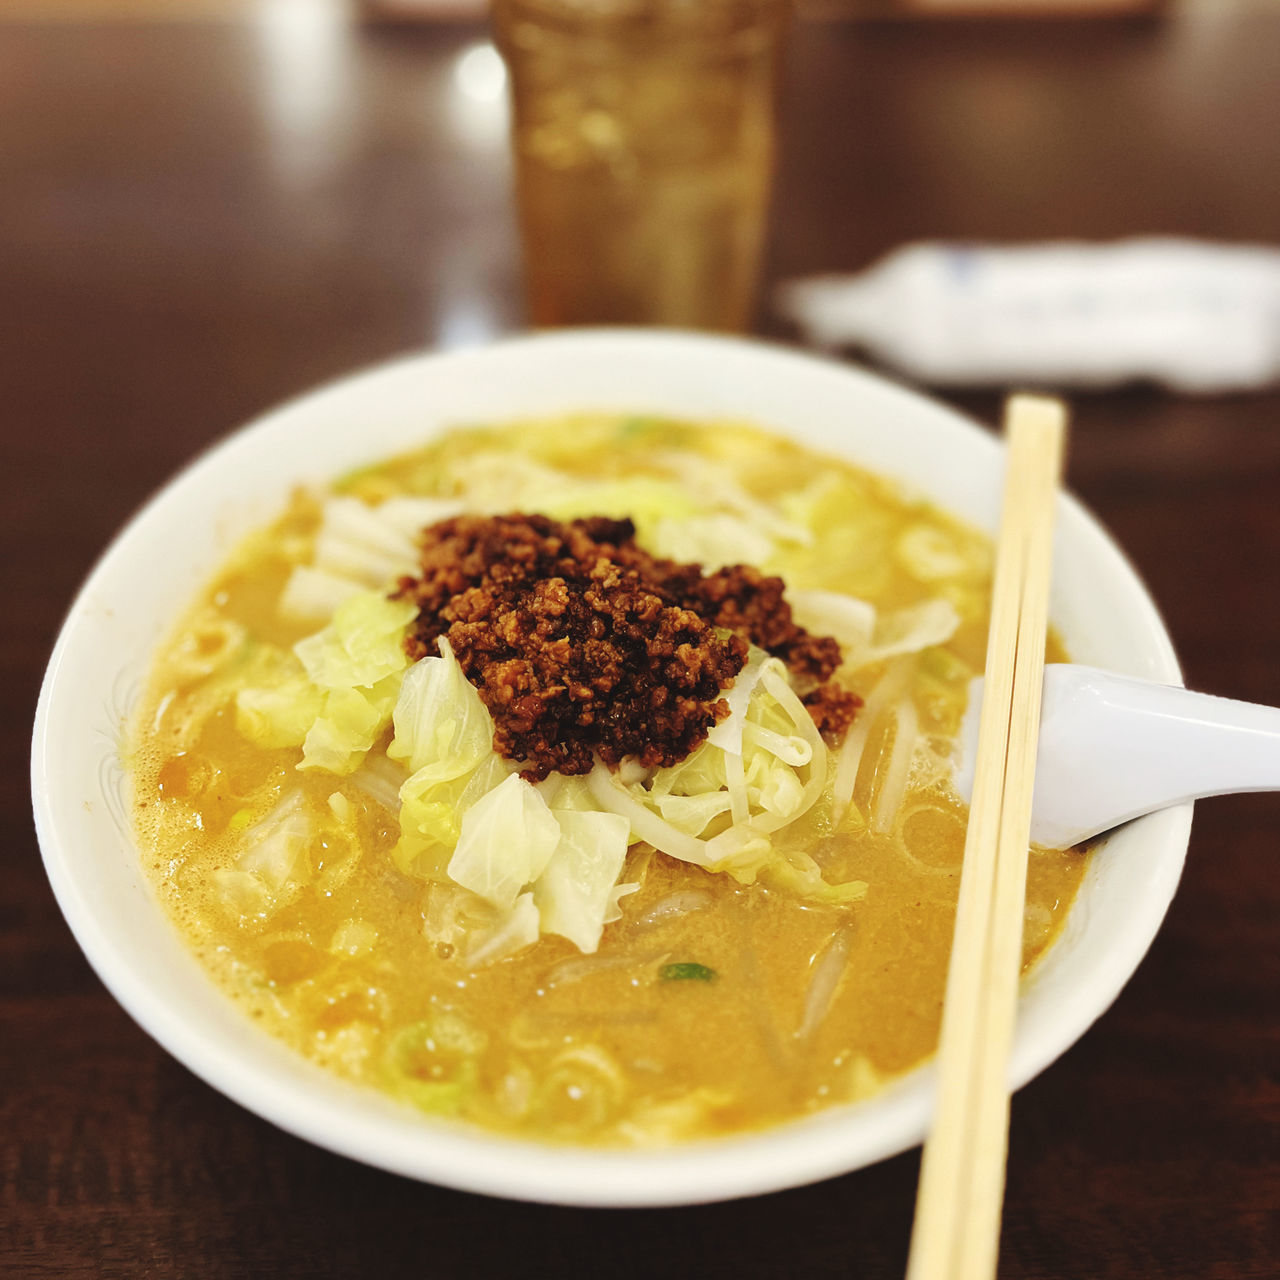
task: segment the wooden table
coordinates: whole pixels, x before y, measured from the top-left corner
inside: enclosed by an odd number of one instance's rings
[[[822,1276],[899,1277],[903,1270],[917,1166],[914,1152],[840,1179],[751,1202],[665,1212],[587,1212],[507,1204],[415,1184],[333,1157],[279,1132],[205,1087],[148,1040],[97,983],[61,919],[44,880],[28,812],[27,751],[38,680],[64,609],[106,540],[142,499],[203,445],[288,394],[394,352],[479,339],[519,324],[517,269],[500,114],[458,97],[457,62],[480,30],[356,31],[280,4],[260,24],[0,27],[0,431],[3,439],[0,837],[5,853],[0,915],[0,1272],[7,1276]],[[1149,230],[1266,241],[1280,230],[1280,21],[1275,16],[1125,25],[806,27],[795,38],[771,275],[854,267],[910,237],[1112,237]],[[1256,795],[1203,804],[1182,889],[1149,959],[1098,1027],[1014,1101],[1003,1277],[1259,1277],[1276,1275],[1280,1091],[1277,1025],[1280,798]],[[1136,388],[1078,400],[1070,481],[1124,543],[1161,604],[1195,686],[1280,704],[1280,394],[1190,400]],[[996,398],[975,395],[962,403],[990,419]]]

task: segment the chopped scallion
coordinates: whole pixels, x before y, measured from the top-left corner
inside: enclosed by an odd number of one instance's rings
[[[704,965],[694,962],[679,962],[663,965],[659,971],[659,978],[663,981],[682,981],[686,980],[711,981],[717,977],[716,971]]]

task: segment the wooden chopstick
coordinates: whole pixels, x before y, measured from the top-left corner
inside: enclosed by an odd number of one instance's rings
[[[924,1148],[907,1280],[986,1280],[995,1275],[1007,1145],[1009,1103],[1008,1070],[1020,970],[1028,846],[1045,649],[1054,516],[1067,417],[1062,403],[1043,396],[1011,396],[1006,409],[1007,463],[974,782],[938,1056],[938,1103],[933,1127]]]

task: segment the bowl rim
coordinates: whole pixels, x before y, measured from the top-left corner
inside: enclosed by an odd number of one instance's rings
[[[154,515],[257,434],[277,430],[333,398],[371,389],[390,379],[449,366],[484,365],[503,353],[559,349],[591,359],[644,352],[712,360],[745,354],[786,374],[824,369],[911,412],[945,416],[956,429],[982,436],[994,456],[999,441],[955,409],[854,366],[757,340],[668,331],[603,329],[519,335],[476,349],[407,355],[321,384],[270,409],[197,454],[136,511],[101,554],[66,614],[41,685],[32,737],[31,778],[35,825],[46,871],[60,908],[90,964],[113,996],[150,1036],[211,1086],[278,1127],[339,1154],[419,1180],[502,1197],[568,1205],[632,1207],[705,1203],[799,1186],[874,1163],[919,1143],[928,1124],[932,1065],[918,1068],[867,1101],[836,1107],[771,1128],[649,1151],[565,1146],[497,1135],[461,1123],[406,1116],[401,1107],[333,1076],[271,1040],[248,1065],[212,1029],[193,1024],[185,1011],[159,996],[99,920],[76,879],[52,792],[58,748],[50,716],[88,604],[99,584],[144,541]],[[1146,836],[1166,850],[1142,917],[1117,945],[1106,973],[1065,1000],[1051,1029],[1033,1044],[1017,1041],[1009,1078],[1020,1088],[1074,1043],[1116,998],[1153,941],[1178,883],[1189,837],[1192,805],[1186,804],[1140,820]],[[1157,675],[1172,683],[1182,681],[1171,641],[1146,588],[1114,540],[1074,497],[1062,495],[1075,537],[1092,539],[1106,552],[1148,625]],[[153,909],[169,921],[148,882]],[[334,1106],[351,1106],[335,1125]],[[856,1133],[855,1152],[840,1139]]]

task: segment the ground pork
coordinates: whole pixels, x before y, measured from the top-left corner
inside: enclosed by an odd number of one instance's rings
[[[565,523],[534,515],[463,516],[431,525],[423,533],[419,575],[401,579],[396,594],[420,609],[405,644],[412,659],[435,654],[442,634],[495,720],[495,748],[525,765],[524,776],[536,781],[554,770],[568,775],[588,772],[596,755],[612,766],[629,756],[650,767],[674,764],[689,754],[728,710],[722,694],[746,662],[749,641],[777,655],[796,673],[815,721],[828,737],[845,730],[861,700],[827,681],[841,659],[833,638],[811,636],[792,620],[780,580],[748,566],[732,566],[704,575],[699,565],[655,559],[635,543],[633,522],[596,517]]]

